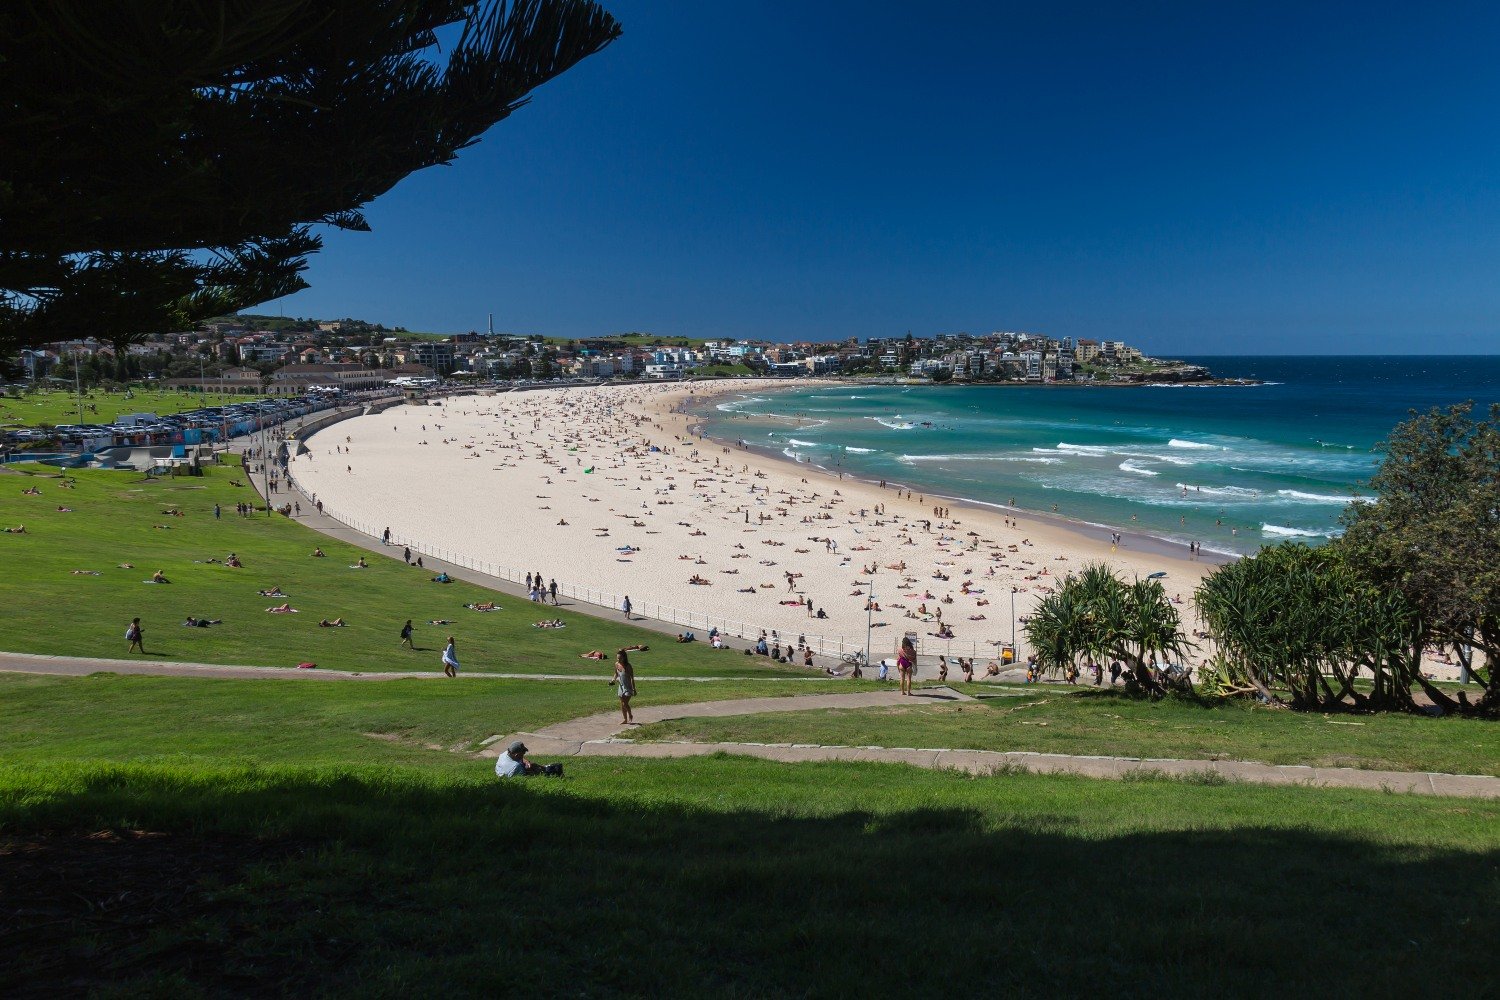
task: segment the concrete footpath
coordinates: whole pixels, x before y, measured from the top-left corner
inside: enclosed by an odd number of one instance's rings
[[[1355,789],[1470,798],[1500,798],[1500,778],[1491,776],[1278,765],[1244,761],[1132,758],[934,748],[859,747],[788,744],[663,742],[641,744],[620,737],[630,728],[622,725],[614,711],[576,719],[537,730],[488,738],[483,756],[494,757],[517,738],[537,757],[601,757],[676,758],[723,753],[789,763],[820,761],[896,763],[984,775],[1016,771],[1046,774],[1062,774],[1118,780],[1136,774],[1187,778],[1213,776],[1238,783]],[[951,688],[928,688],[907,699],[895,691],[751,699],[634,708],[639,725],[693,717],[713,717],[837,708],[863,708],[973,699]]]

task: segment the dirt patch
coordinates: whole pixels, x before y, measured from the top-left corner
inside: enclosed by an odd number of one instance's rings
[[[242,881],[249,866],[286,858],[304,849],[298,845],[239,837],[197,837],[141,831],[104,831],[87,834],[46,834],[0,839],[0,967],[7,997],[83,995],[140,975],[179,976],[199,984],[235,992],[254,987],[225,969],[222,951],[234,942],[211,942],[180,933],[182,929],[202,917],[235,905],[221,897],[221,891]]]

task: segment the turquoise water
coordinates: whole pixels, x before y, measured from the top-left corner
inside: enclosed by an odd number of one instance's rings
[[[1379,465],[1378,443],[1411,410],[1462,402],[1500,403],[1500,357],[1221,357],[1197,359],[1219,375],[1262,378],[1263,386],[1090,388],[1058,387],[837,386],[786,391],[774,389],[714,404],[699,411],[708,433],[871,479],[907,484],[926,493],[990,504],[1017,506],[1182,541],[1197,540],[1207,549],[1241,553],[1292,537],[1315,542],[1336,535],[1340,514]]]

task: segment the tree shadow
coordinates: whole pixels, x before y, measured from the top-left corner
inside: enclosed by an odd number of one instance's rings
[[[634,799],[573,780],[441,785],[407,772],[315,770],[184,774],[150,767],[93,767],[68,794],[0,799],[8,846],[0,849],[0,963],[10,996],[111,991],[374,993],[807,996],[916,994],[1331,995],[1423,993],[1439,969],[1445,990],[1475,996],[1494,986],[1486,928],[1493,923],[1498,855],[1413,848],[1372,838],[1258,826],[1101,836],[1073,797],[1053,804],[1039,779],[1034,808],[1022,813],[934,806],[792,815],[760,786],[737,785],[726,796],[765,804],[743,808],[698,807],[643,792]],[[107,828],[152,832],[96,839],[87,865],[57,865],[79,833]],[[752,761],[726,770],[729,781],[775,773]],[[43,883],[48,927],[26,932]],[[166,899],[142,889],[157,884],[183,888]],[[187,874],[181,859],[208,858]]]

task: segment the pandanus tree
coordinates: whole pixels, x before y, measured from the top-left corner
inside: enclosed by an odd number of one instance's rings
[[[113,0],[33,0],[0,7],[0,346],[42,342],[101,329],[131,334],[173,328],[300,289],[306,257],[321,246],[312,226],[367,230],[361,208],[416,170],[447,162],[524,104],[532,90],[604,47],[620,33],[614,19],[589,0]],[[129,289],[134,297],[101,295],[110,287]],[[87,330],[74,326],[80,313],[94,319]]]
[[[1199,612],[1218,649],[1209,679],[1224,694],[1256,692],[1265,701],[1301,709],[1368,708],[1415,708],[1410,689],[1417,672],[1409,648],[1419,630],[1417,618],[1401,596],[1383,592],[1358,576],[1335,545],[1314,549],[1298,542],[1263,549],[1256,555],[1222,567],[1204,581],[1195,596]],[[1361,678],[1371,682],[1367,690],[1358,685]]]
[[[1091,564],[1063,580],[1053,593],[1046,595],[1030,615],[1026,628],[1027,638],[1043,667],[1060,671],[1076,665],[1080,657],[1119,658],[1129,666],[1132,684],[1151,694],[1162,694],[1164,686],[1150,668],[1156,657],[1185,658],[1191,646],[1181,629],[1180,616],[1158,580],[1141,580],[1125,583],[1103,564]]]

